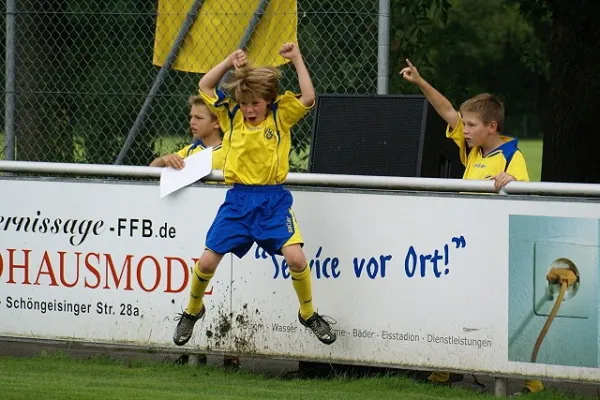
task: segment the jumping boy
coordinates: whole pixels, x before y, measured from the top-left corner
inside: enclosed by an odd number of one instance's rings
[[[153,160],[149,165],[153,167],[171,167],[175,169],[182,169],[184,166],[184,158],[210,147],[213,147],[213,152],[212,165],[213,169],[222,170],[224,161],[225,153],[222,149],[222,132],[216,115],[210,111],[203,99],[199,96],[191,96],[188,101],[190,108],[190,113],[189,117],[190,129],[193,139],[193,143],[174,153],[159,157]]]
[[[299,303],[298,319],[302,325],[309,328],[322,343],[330,345],[337,339],[327,320],[314,311],[311,284],[311,272],[302,249],[303,240],[292,210],[293,197],[282,185],[289,171],[289,154],[291,146],[291,129],[315,105],[315,93],[310,76],[297,45],[288,42],[281,47],[280,55],[291,61],[297,73],[301,94],[296,95],[288,91],[279,95],[280,70],[273,67],[251,67],[243,50],[237,50],[203,76],[199,83],[199,93],[216,116],[224,133],[223,147],[226,155],[223,171],[226,183],[232,184],[207,235],[203,254],[194,267],[189,301],[186,310],[177,317],[178,322],[173,339],[176,345],[184,345],[190,340],[195,323],[204,316],[206,309],[203,303],[203,295],[223,256],[230,252],[241,258],[247,253],[255,242],[268,253],[283,255],[289,267],[293,284]],[[217,84],[232,67],[232,76],[222,87],[230,93],[230,98],[216,88]]]
[[[525,158],[518,148],[516,139],[501,134],[504,122],[504,106],[502,102],[490,94],[485,93],[477,95],[465,101],[457,111],[446,98],[421,77],[417,69],[410,61],[406,60],[408,66],[402,69],[400,73],[404,79],[417,85],[430,103],[438,113],[447,123],[446,136],[454,141],[459,149],[461,161],[466,168],[462,179],[487,180],[494,180],[494,188],[498,191],[511,181],[529,181]],[[436,371],[430,374],[427,378],[429,382],[437,384],[448,384],[452,381],[449,373]],[[527,380],[521,393],[538,392],[544,389],[542,382],[537,380]]]

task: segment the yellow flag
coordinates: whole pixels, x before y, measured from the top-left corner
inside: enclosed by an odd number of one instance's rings
[[[261,0],[204,0],[199,14],[185,37],[172,69],[190,72],[205,73],[238,48]],[[278,66],[288,62],[277,53],[283,43],[290,42],[297,43],[297,0],[270,0],[268,5],[249,41],[246,50],[251,65],[267,65]],[[163,66],[194,0],[159,0],[154,49],[153,64]]]

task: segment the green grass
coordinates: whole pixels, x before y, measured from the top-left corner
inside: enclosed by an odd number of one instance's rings
[[[129,361],[101,358],[93,358],[78,361],[59,354],[25,358],[0,356],[0,398],[5,399],[109,399],[283,399],[354,399],[358,400],[381,399],[492,399],[491,394],[481,394],[471,391],[419,384],[402,377],[384,377],[355,379],[343,378],[311,380],[307,379],[286,380],[266,377],[248,372],[229,372],[210,366],[195,367],[145,361]],[[552,391],[545,391],[529,398],[534,399],[576,399],[573,397],[560,395]]]
[[[525,158],[528,167],[528,171],[530,176],[530,181],[540,181],[541,177],[542,154],[543,146],[542,140],[528,140],[519,140],[519,147],[523,154]]]

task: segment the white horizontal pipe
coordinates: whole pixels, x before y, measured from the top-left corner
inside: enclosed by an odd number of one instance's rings
[[[303,173],[289,173],[285,183],[289,185],[362,188],[371,189],[406,189],[426,191],[440,191],[494,193],[493,181],[454,179],[379,176]],[[16,173],[69,174],[97,176],[133,178],[160,178],[162,168],[158,167],[93,164],[59,163],[16,161],[0,161],[0,171]],[[503,192],[507,194],[538,194],[577,196],[600,197],[600,184],[586,184],[539,182],[512,182],[505,186]],[[219,181],[223,179],[222,171],[215,170],[204,180],[211,181]]]
[[[18,173],[64,174],[90,175],[92,176],[99,175],[103,176],[134,177],[160,178],[161,168],[156,167],[136,166],[121,166],[98,164],[57,163],[43,162],[9,161],[0,161],[0,171]]]
[[[570,196],[580,196],[595,197],[600,196],[600,184],[570,183],[548,182],[511,182],[504,189],[506,193],[511,194],[561,195]]]

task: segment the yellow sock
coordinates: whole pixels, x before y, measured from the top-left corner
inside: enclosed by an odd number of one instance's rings
[[[436,372],[433,372],[429,375],[428,380],[433,383],[445,383],[449,381],[450,376],[448,372],[434,371]]]
[[[525,382],[525,388],[527,388],[531,393],[535,393],[540,392],[544,390],[544,386],[542,382],[539,380],[528,380],[526,381]]]
[[[203,297],[210,280],[214,275],[214,273],[210,274],[204,273],[200,271],[199,262],[196,262],[193,270],[190,294],[188,305],[185,311],[189,314],[193,315],[197,315],[202,309],[203,305]]]
[[[311,278],[310,269],[307,262],[305,269],[301,272],[295,272],[290,270],[293,286],[296,292],[300,305],[300,315],[305,320],[311,317],[314,313],[312,298]]]

